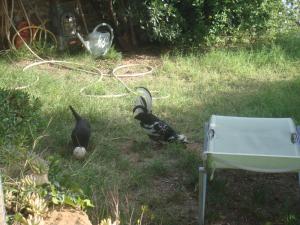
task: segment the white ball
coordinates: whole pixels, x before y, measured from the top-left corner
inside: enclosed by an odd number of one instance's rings
[[[86,149],[83,147],[77,147],[73,150],[73,154],[75,158],[79,159],[83,159],[86,153]]]

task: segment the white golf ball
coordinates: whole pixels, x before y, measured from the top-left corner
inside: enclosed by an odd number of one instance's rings
[[[79,159],[83,159],[86,153],[86,149],[83,147],[77,147],[73,150],[73,154],[75,158]]]

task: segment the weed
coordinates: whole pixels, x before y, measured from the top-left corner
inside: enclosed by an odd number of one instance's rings
[[[152,176],[166,176],[168,172],[168,166],[164,160],[160,159],[156,159],[148,163],[150,164],[146,166],[145,171],[147,175],[151,177]]]
[[[107,194],[114,186],[119,192],[120,219],[122,223],[134,224],[141,215],[141,208],[153,199],[151,207],[139,223],[149,221],[153,224],[194,224],[196,215],[184,213],[183,209],[191,209],[189,201],[197,202],[194,192],[198,177],[198,167],[201,163],[198,153],[192,152],[180,145],[170,144],[157,151],[152,147],[147,136],[132,117],[133,96],[105,99],[84,97],[78,91],[83,87],[96,81],[98,77],[93,76],[77,71],[73,71],[47,66],[43,66],[23,72],[8,60],[0,60],[0,87],[15,87],[23,82],[27,84],[38,74],[40,78],[39,83],[27,89],[28,94],[37,96],[42,103],[41,112],[46,121],[53,118],[48,130],[49,136],[41,141],[40,148],[47,149],[44,154],[49,163],[49,182],[59,181],[60,185],[72,190],[81,189],[88,199],[95,197],[94,205],[100,210],[91,209],[88,214],[93,218],[101,219],[111,217],[110,202],[105,200]],[[299,42],[299,36],[292,35],[271,44],[249,48],[230,50],[213,50],[204,54],[197,52],[165,55],[153,62],[161,61],[153,76],[146,76],[141,79],[123,79],[130,87],[145,86],[152,90],[158,90],[161,95],[170,94],[168,98],[153,101],[153,112],[165,120],[177,130],[187,135],[190,140],[203,142],[203,126],[212,114],[261,117],[292,117],[296,122],[300,121],[299,107],[300,103],[299,92],[300,83],[299,48],[295,44]],[[280,209],[274,208],[271,202],[261,194],[255,194],[254,200],[264,205],[265,211],[259,214],[261,221],[257,220],[247,198],[240,201],[236,211],[231,212],[232,208],[227,209],[228,204],[232,202],[233,193],[227,194],[231,189],[227,187],[225,181],[222,180],[210,186],[211,199],[209,211],[213,211],[215,215],[210,216],[211,221],[247,218],[255,220],[254,224],[265,221],[275,224],[279,221],[285,221],[288,214],[297,214],[297,208],[292,211],[292,206],[296,199],[289,199],[288,211],[280,215]],[[71,158],[68,144],[74,121],[67,107],[71,103],[92,123],[92,143],[85,160],[80,162]],[[94,59],[88,53],[74,54],[66,53],[58,57],[63,60],[79,62],[88,66],[97,66],[103,70],[109,71],[120,63],[121,57],[112,50],[113,59]],[[159,201],[160,187],[165,184],[156,185],[162,178],[168,178],[171,183],[166,189],[170,188],[176,180],[184,191],[192,195],[191,199],[182,197],[178,192],[166,202]],[[115,93],[125,90],[110,79],[105,79],[101,84],[96,83],[87,90],[94,94]],[[11,164],[19,160],[20,152],[27,150],[20,146],[8,146],[2,151]],[[253,196],[251,187],[238,183],[237,187],[242,188],[247,195]],[[124,137],[129,138],[134,142],[124,150]],[[288,188],[291,194],[298,194],[292,188]],[[125,196],[128,196],[130,206],[127,205]],[[134,211],[131,217],[133,207]]]
[[[36,98],[32,97],[27,93],[22,91],[14,90],[6,90],[2,89],[0,92],[0,96],[1,112],[0,110],[2,124],[0,128],[0,144],[8,143],[9,142],[17,145],[23,143],[30,143],[37,135],[37,131],[43,126],[43,121],[40,116],[40,111],[41,105],[40,101]]]

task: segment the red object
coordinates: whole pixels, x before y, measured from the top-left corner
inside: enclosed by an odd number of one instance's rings
[[[23,40],[19,37],[21,36],[24,40],[26,43],[30,43],[32,36],[31,38],[31,34],[32,34],[33,37],[34,35],[35,34],[37,29],[36,28],[27,28],[19,32],[20,34],[20,36],[16,34],[15,41],[15,46],[17,49],[21,47],[23,44]],[[18,31],[25,27],[29,26],[27,22],[28,21],[22,21],[18,23],[17,27]],[[30,29],[31,29],[31,31],[30,33]],[[32,23],[31,25],[33,25]]]

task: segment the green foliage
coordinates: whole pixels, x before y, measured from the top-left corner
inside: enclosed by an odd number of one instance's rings
[[[183,21],[182,26],[183,24],[181,36],[178,42],[182,42],[185,43],[189,45],[193,45],[198,44],[203,41],[207,33],[207,26],[205,25],[204,12],[205,12],[204,7],[204,0],[187,0],[183,1],[174,1],[175,5],[183,19],[184,23]]]
[[[7,215],[8,220],[8,224],[14,224],[14,222],[19,222],[22,224],[27,224],[27,219],[32,220],[27,216],[39,217],[43,216],[48,212],[48,207],[46,201],[42,196],[43,192],[41,188],[37,186],[33,178],[29,176],[27,176],[22,179],[5,185],[5,204]]]
[[[17,144],[22,144],[29,143],[37,136],[39,129],[43,126],[43,121],[40,114],[41,102],[36,98],[32,97],[27,93],[22,91],[16,90],[10,90],[0,89],[0,102],[1,106],[0,113],[0,145],[3,145],[4,143]]]
[[[293,214],[290,214],[286,216],[286,218],[285,225],[294,225],[299,224],[300,221],[299,220],[297,216]]]
[[[41,57],[46,57],[50,55],[54,55],[55,54],[57,50],[57,46],[53,44],[49,41],[35,41],[37,42],[33,42],[33,45],[29,47],[31,47],[33,51]]]
[[[116,50],[114,46],[111,46],[111,47],[105,56],[101,57],[105,59],[116,60],[121,60],[122,58],[122,54]]]
[[[89,198],[93,197],[94,208],[90,209],[89,216],[95,220],[111,215],[111,201],[106,199],[109,192],[115,187],[120,193],[120,208],[122,225],[131,219],[131,208],[136,209],[131,221],[136,221],[139,207],[154,200],[149,206],[155,216],[153,224],[190,224],[194,222],[188,211],[197,201],[195,186],[197,186],[198,167],[201,163],[199,157],[199,151],[173,144],[163,147],[159,150],[152,147],[136,121],[132,118],[131,107],[134,96],[111,99],[83,98],[78,94],[83,85],[95,82],[95,77],[83,74],[78,71],[69,71],[62,69],[56,71],[50,70],[40,76],[40,82],[28,90],[39,94],[43,103],[43,113],[54,120],[48,130],[51,135],[42,143],[50,148],[44,152],[49,155],[49,181],[57,181],[72,191],[80,187]],[[187,135],[191,142],[203,143],[203,124],[213,114],[261,117],[293,117],[298,124],[300,120],[299,109],[300,100],[299,95],[299,34],[282,36],[274,42],[249,48],[238,49],[234,51],[227,49],[211,51],[205,54],[198,52],[187,54],[168,55],[152,62],[159,63],[155,76],[146,76],[142,79],[126,79],[125,83],[131,87],[146,86],[151,90],[160,91],[154,95],[169,94],[169,98],[155,101],[153,110],[177,129]],[[284,223],[289,220],[291,224],[298,224],[293,217],[287,219],[287,215],[297,215],[297,199],[287,199],[284,193],[293,197],[296,191],[292,188],[286,190],[286,183],[294,179],[279,179],[277,202],[287,201],[286,211],[282,213],[282,206],[274,207],[274,202],[269,201],[260,193],[253,194],[253,185],[241,184],[235,187],[236,179],[232,180],[227,171],[220,175],[225,179],[219,180],[216,173],[211,188],[211,196],[209,200],[215,218],[230,220],[232,214],[226,205],[235,198],[237,192],[250,193],[239,198],[237,206],[245,210],[239,210],[237,218],[251,218],[255,222],[269,221],[273,224]],[[67,108],[68,104],[78,105],[78,111],[93,124],[92,144],[85,161],[73,160],[67,143],[75,121]],[[72,206],[74,197],[67,197],[63,190],[53,184],[46,189],[56,204],[60,205],[65,201]],[[265,210],[257,220],[254,213],[258,205],[252,204],[251,197],[264,206]],[[80,55],[65,60],[81,60],[87,65],[95,65],[94,59]],[[16,70],[14,65],[6,64],[3,70],[13,71],[18,78],[30,73]],[[109,85],[110,79],[104,79],[103,83],[112,94],[120,91],[118,86]],[[0,76],[2,86],[6,85],[6,77]],[[17,153],[26,149],[21,148],[16,150],[12,157],[16,157]],[[112,68],[118,64],[107,60]],[[169,194],[178,192],[178,199]],[[183,221],[182,215],[187,215],[187,221]],[[120,167],[120,160],[124,160],[124,164]],[[83,196],[81,202],[88,198]],[[172,214],[172,221],[168,223]],[[170,200],[165,202],[165,197]],[[212,223],[218,222],[211,219]],[[75,191],[76,195],[81,191]]]
[[[109,20],[114,22],[116,36],[121,46],[130,43],[135,44],[135,38],[144,43],[148,41],[163,44],[174,44],[186,47],[191,46],[197,48],[205,46],[224,46],[242,44],[251,44],[262,39],[270,41],[274,39],[276,35],[297,28],[300,23],[299,0],[225,0],[132,0],[130,1],[113,1],[113,10],[103,3],[98,3],[102,6],[97,10],[102,10],[101,14]]]
[[[146,0],[135,2],[131,9],[131,13],[141,28],[145,31],[150,41],[156,41],[162,43],[184,43],[187,45],[195,45],[199,44],[204,40],[207,45],[214,46],[223,46],[228,44],[245,43],[252,43],[262,38],[266,38],[272,41],[278,33],[282,33],[296,27],[296,23],[300,22],[299,13],[299,3],[294,0],[288,1],[289,3],[285,4],[280,0],[257,0],[253,1],[249,0],[245,1],[241,0],[215,0],[211,1],[203,0],[168,0],[170,1],[157,0],[153,1]]]
[[[293,32],[286,33],[284,34],[278,35],[277,39],[275,40],[275,44],[279,46],[290,59],[295,60],[299,59],[300,57],[300,43],[299,32],[297,32],[293,31]]]
[[[47,189],[43,189],[44,193],[45,194],[42,195],[50,197],[50,202],[55,205],[65,205],[70,206],[75,208],[79,208],[83,210],[88,208],[89,207],[94,207],[90,200],[84,196],[82,190],[72,191],[60,186],[58,182],[53,182],[55,183],[48,185]]]
[[[300,1],[298,0],[284,0],[287,12],[287,14],[291,20],[299,26],[300,26]]]
[[[147,16],[143,22],[142,20],[142,28],[146,29],[149,36],[150,40],[156,40],[160,42],[174,42],[179,36],[181,34],[182,28],[183,19],[177,10],[172,3],[168,3],[164,1],[158,0],[148,1],[144,2],[147,12]]]
[[[80,190],[76,192],[66,189],[62,187],[56,182],[53,184],[46,184],[42,186],[38,186],[32,176],[26,176],[21,179],[14,182],[6,183],[5,188],[5,203],[6,209],[8,216],[8,224],[14,224],[14,222],[18,222],[22,224],[28,224],[29,221],[36,220],[42,221],[44,217],[48,210],[48,207],[54,205],[67,206],[84,210],[90,207],[94,207],[90,200],[86,198]]]
[[[208,43],[215,44],[224,45],[228,43],[245,42],[255,42],[259,37],[266,36],[269,38],[274,38],[276,33],[282,32],[290,27],[286,24],[287,20],[287,17],[285,8],[281,0],[267,0],[247,1],[237,0],[235,1],[214,1],[210,3],[210,8],[209,12],[206,16],[208,27],[208,34],[206,38]]]
[[[168,169],[166,164],[165,161],[164,161],[160,159],[155,159],[157,160],[153,160],[145,169],[146,174],[149,176],[154,176],[152,177],[159,176],[166,176],[168,172]]]

